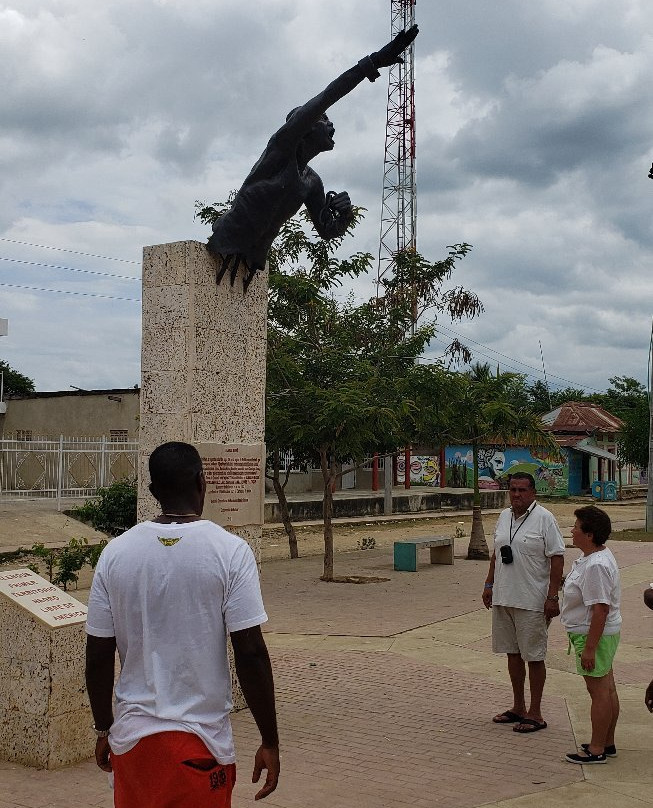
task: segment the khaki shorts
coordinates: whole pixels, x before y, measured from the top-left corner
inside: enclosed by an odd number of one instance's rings
[[[492,606],[492,649],[494,653],[511,654],[520,654],[524,661],[529,662],[541,661],[545,659],[547,649],[548,623],[543,613],[519,608],[500,606]]]

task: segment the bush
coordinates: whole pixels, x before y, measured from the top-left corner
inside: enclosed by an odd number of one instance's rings
[[[89,545],[88,540],[72,538],[66,546],[58,548],[49,548],[41,543],[36,543],[30,549],[22,548],[8,553],[0,554],[0,564],[13,563],[29,560],[28,566],[35,574],[40,574],[40,566],[45,565],[47,576],[52,583],[61,587],[66,591],[71,582],[76,585],[79,577],[78,573],[87,563],[91,568],[95,568],[100,555],[107,543],[105,539],[94,545]]]
[[[83,505],[71,509],[70,513],[76,518],[89,524],[96,529],[112,536],[118,535],[136,524],[137,489],[136,480],[129,480],[125,479],[113,483],[107,487],[98,489],[97,496],[89,500]]]

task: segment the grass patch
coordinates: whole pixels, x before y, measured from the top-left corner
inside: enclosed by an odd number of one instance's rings
[[[642,529],[630,529],[626,530],[613,532],[610,536],[610,541],[622,541],[645,542],[653,542],[653,533],[648,533]]]

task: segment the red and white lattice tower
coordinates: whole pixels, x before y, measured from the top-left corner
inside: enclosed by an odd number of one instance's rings
[[[403,55],[404,63],[390,67],[389,77],[380,238],[377,284],[377,297],[381,279],[391,270],[396,253],[405,249],[416,249],[417,222],[416,213],[414,58],[414,41]],[[412,26],[415,22],[415,0],[391,0],[391,37]]]

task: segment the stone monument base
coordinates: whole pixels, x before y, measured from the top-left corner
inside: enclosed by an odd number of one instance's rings
[[[0,742],[0,759],[40,768],[54,769],[85,760],[94,754],[95,740],[92,728],[92,717],[86,692],[84,675],[86,638],[83,623],[51,628],[41,623],[18,605],[0,598]]]

